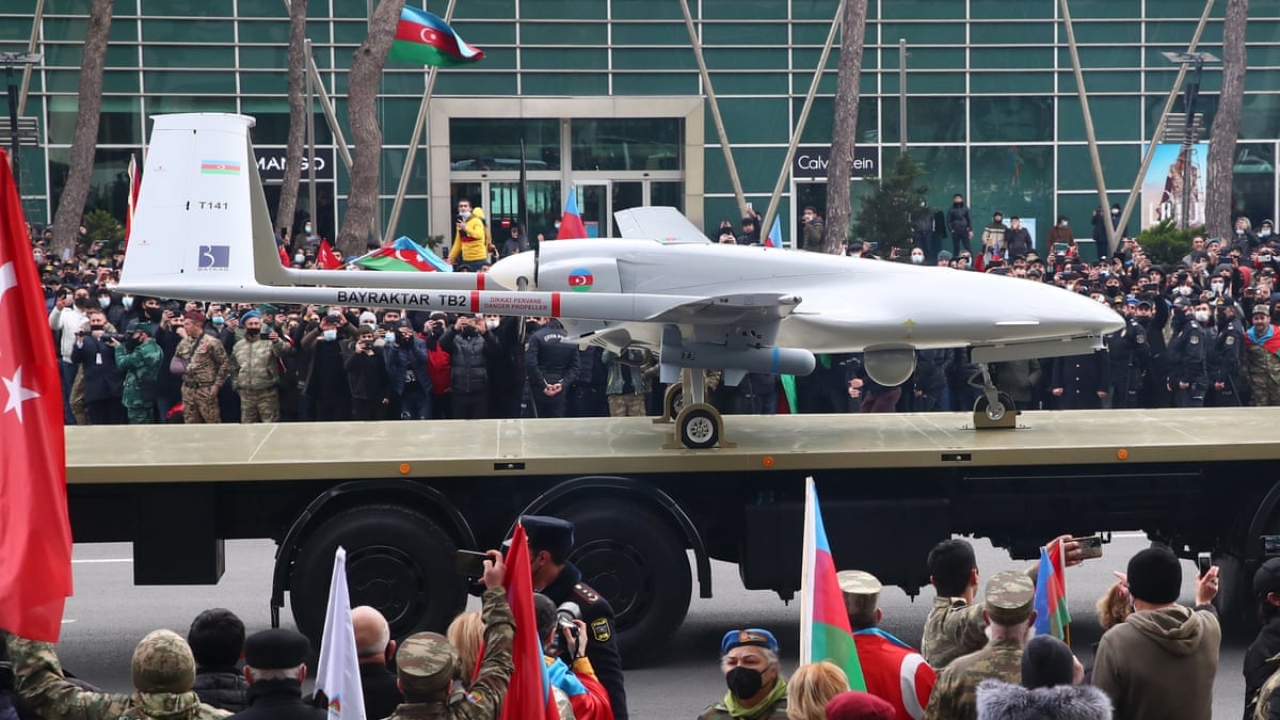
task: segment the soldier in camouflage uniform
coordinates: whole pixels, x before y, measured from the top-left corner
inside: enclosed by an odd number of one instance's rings
[[[234,344],[230,357],[233,387],[238,391],[241,401],[241,423],[271,422],[279,422],[279,394],[278,387],[280,360],[288,353],[289,347],[274,330],[263,339],[263,319],[260,311],[254,310],[244,314],[240,321],[245,335]]]
[[[1035,619],[1034,607],[1035,585],[1025,572],[1006,571],[997,574],[987,583],[984,600],[985,613],[991,628],[991,642],[983,649],[954,660],[939,676],[925,712],[925,720],[977,720],[976,694],[978,683],[989,678],[1020,685],[1022,652]]]
[[[1253,711],[1249,717],[1253,720],[1280,720],[1280,696],[1277,696],[1277,690],[1280,690],[1280,665],[1280,654],[1266,660],[1266,664],[1273,672],[1260,688]]]
[[[123,344],[115,341],[109,342],[114,348],[116,365],[124,375],[122,403],[127,410],[129,424],[152,424],[156,422],[155,416],[156,402],[155,398],[156,384],[164,352],[154,340],[155,326],[149,323],[138,323],[132,329],[130,339]]]
[[[1251,406],[1280,406],[1280,326],[1272,325],[1270,319],[1270,308],[1265,305],[1255,305],[1252,311],[1252,323],[1246,333],[1246,344],[1245,364],[1251,396]]]
[[[133,678],[138,691],[131,695],[87,691],[66,680],[52,644],[22,638],[0,630],[0,641],[4,642],[14,670],[17,693],[25,706],[45,720],[117,720],[123,717],[139,718],[144,716],[166,720],[221,720],[231,713],[202,704],[190,689],[194,676],[194,661],[185,640],[170,631],[156,631],[146,636],[138,645],[133,660]]]
[[[956,658],[985,647],[987,641],[981,605],[972,603],[977,590],[977,565],[972,547],[966,540],[952,539],[941,542],[930,552],[928,563],[931,579],[938,593],[926,621],[921,642],[921,654],[931,667],[939,672]]]
[[[231,369],[225,348],[219,340],[204,333],[205,316],[196,310],[185,314],[183,325],[186,335],[175,351],[175,356],[186,360],[187,366],[182,382],[183,419],[189,424],[210,423],[215,424],[221,421],[217,395],[223,384],[230,376]]]
[[[462,671],[458,655],[445,637],[437,633],[425,632],[412,635],[401,644],[396,655],[397,675],[405,700],[387,720],[497,720],[513,669],[512,652],[515,628],[515,621],[502,584],[505,569],[500,552],[490,550],[483,579],[486,587],[482,597],[482,621],[484,625],[484,649],[479,669],[468,693],[460,680]]]

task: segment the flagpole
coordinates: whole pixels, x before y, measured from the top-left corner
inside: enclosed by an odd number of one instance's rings
[[[800,665],[812,663],[812,640],[814,589],[814,566],[816,562],[815,513],[815,499],[814,480],[812,476],[807,476],[805,482],[805,497],[802,548],[802,556],[800,640]]]
[[[416,120],[415,125],[391,211],[382,241],[382,246],[389,244],[396,230],[410,176],[410,172],[425,128],[429,102],[432,96],[439,68],[431,67],[429,71],[426,85]],[[457,0],[450,0],[444,18],[446,24],[450,24]]]

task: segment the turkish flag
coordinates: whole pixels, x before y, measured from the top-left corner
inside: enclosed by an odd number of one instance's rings
[[[337,257],[327,239],[322,239],[319,246],[316,259],[318,268],[331,270],[339,269],[344,265],[338,257]]]
[[[504,583],[515,621],[515,634],[512,653],[513,671],[499,720],[558,720],[559,714],[552,692],[536,623],[531,574],[531,564],[525,530],[518,523],[505,559],[506,571]]]
[[[72,589],[71,555],[72,540],[67,511],[63,416],[59,369],[51,335],[43,319],[47,313],[41,282],[36,269],[18,192],[4,151],[0,149],[0,403],[0,528],[0,624],[8,631],[27,638],[51,642],[58,641],[65,601]]]
[[[284,267],[290,267],[291,263],[290,258],[286,249],[283,245],[278,248],[278,250],[281,262]]]

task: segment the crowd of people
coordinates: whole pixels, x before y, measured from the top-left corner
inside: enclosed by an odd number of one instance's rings
[[[1096,605],[1102,633],[1088,667],[1055,635],[1037,635],[1036,567],[994,573],[983,586],[972,545],[952,538],[936,545],[926,559],[936,596],[926,618],[919,651],[882,629],[881,583],[870,573],[848,569],[837,574],[856,650],[858,678],[828,658],[799,666],[789,679],[783,675],[778,639],[767,628],[731,628],[720,641],[719,654],[726,692],[697,716],[703,720],[1209,720],[1222,635],[1213,601],[1218,592],[1218,568],[1208,566],[1195,579],[1193,608],[1177,603],[1184,590],[1182,563],[1169,549],[1157,545],[1136,553]],[[196,616],[185,638],[169,630],[154,630],[139,642],[132,657],[133,694],[107,693],[64,672],[51,645],[0,631],[0,659],[12,664],[11,687],[0,686],[0,716],[8,720],[222,720],[321,720],[327,716],[323,686],[311,697],[302,693],[313,648],[307,637],[291,629],[268,629],[248,635],[234,612],[216,607]],[[445,634],[421,631],[397,642],[383,616],[371,606],[352,609],[352,624],[366,718],[415,720],[438,718],[499,719],[514,669],[513,649],[518,623],[503,585],[508,570],[501,552],[486,552],[479,580],[484,586],[481,609],[456,616]],[[560,720],[626,720],[628,711],[612,611],[566,558],[573,545],[573,524],[555,517],[525,515],[534,595],[534,618]],[[1276,720],[1280,711],[1280,560],[1272,557],[1256,571],[1253,586],[1263,627],[1244,657],[1246,720]],[[1067,568],[1086,558],[1077,539],[1054,538]]]

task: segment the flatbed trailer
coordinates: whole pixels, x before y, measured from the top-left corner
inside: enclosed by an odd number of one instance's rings
[[[651,638],[671,636],[687,612],[695,577],[702,597],[712,597],[710,559],[737,563],[747,589],[767,589],[789,599],[799,587],[803,480],[811,474],[817,481],[829,538],[839,567],[865,569],[913,594],[929,582],[924,558],[935,543],[958,533],[988,538],[1020,560],[1037,556],[1040,543],[1059,534],[1142,530],[1186,557],[1211,549],[1227,575],[1220,602],[1243,615],[1252,568],[1263,559],[1262,536],[1280,533],[1280,408],[1024,412],[1016,430],[974,430],[968,413],[764,416],[731,416],[725,426],[733,447],[698,451],[663,449],[671,428],[646,418],[621,418],[242,425],[68,427],[68,496],[76,542],[133,542],[135,584],[213,584],[223,575],[225,539],[272,538],[278,545],[270,602],[275,618],[287,592],[296,625],[314,637],[321,633],[334,548],[347,548],[352,602],[380,607],[398,637],[421,628],[440,629],[465,605],[467,586],[454,572],[454,550],[497,548],[522,513],[555,514],[577,523],[575,560],[588,582],[615,605],[625,658],[641,662],[660,651]]]

